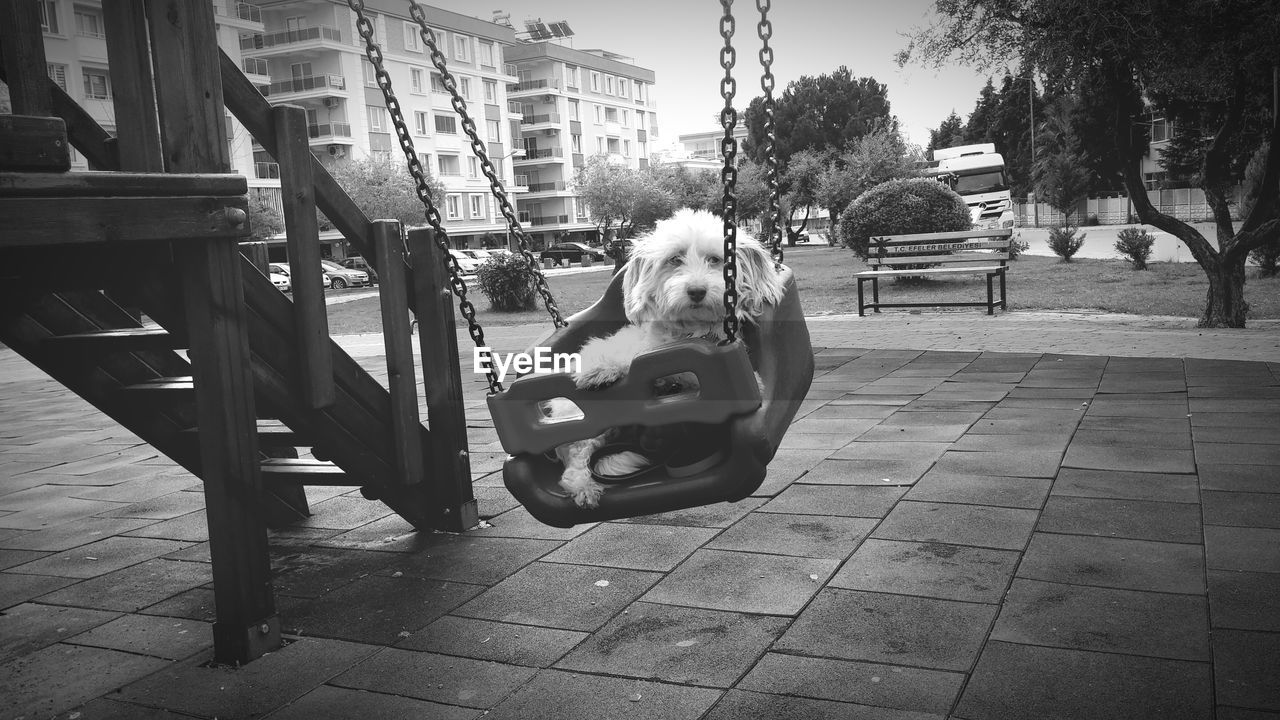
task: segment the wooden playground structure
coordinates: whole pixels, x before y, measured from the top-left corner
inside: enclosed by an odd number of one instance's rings
[[[430,229],[404,233],[397,222],[368,219],[310,153],[302,108],[270,105],[217,44],[211,4],[170,0],[122,0],[103,4],[118,134],[107,133],[48,77],[37,5],[26,0],[0,0],[0,57],[14,112],[0,123],[0,341],[203,480],[216,601],[215,661],[245,663],[281,645],[265,530],[308,515],[304,485],[354,486],[368,499],[383,502],[418,529],[465,530],[478,522],[470,475],[457,344],[445,262]],[[389,389],[384,388],[329,339],[320,273],[317,234],[317,206],[376,269],[380,278]],[[291,301],[265,275],[265,258],[243,255],[241,243],[248,235],[246,180],[230,173],[223,105],[279,163],[294,293]],[[429,423],[420,419],[408,308],[418,319]],[[69,146],[87,158],[96,172],[69,172]],[[313,448],[314,459],[298,460],[298,448]]]

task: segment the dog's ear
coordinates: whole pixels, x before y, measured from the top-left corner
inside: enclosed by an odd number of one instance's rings
[[[757,241],[750,238],[740,238],[736,250],[738,270],[738,315],[741,320],[753,320],[762,314],[766,305],[780,303],[785,290],[770,253]]]
[[[650,253],[645,252],[645,244],[642,239],[634,243],[632,254],[624,268],[623,295],[624,312],[630,324],[640,324],[652,319],[655,315],[653,306],[657,268],[657,263]]]

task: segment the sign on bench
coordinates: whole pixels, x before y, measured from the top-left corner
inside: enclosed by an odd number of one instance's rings
[[[1006,310],[1006,274],[1012,230],[1006,228],[937,233],[874,237],[870,238],[867,262],[870,269],[856,274],[858,294],[859,315],[864,316],[867,308],[880,313],[880,308],[925,307],[986,307],[989,315],[994,313],[995,306]],[[879,279],[910,276],[954,275],[955,274],[977,274],[986,276],[986,301],[962,302],[889,303],[879,301]],[[872,302],[865,302],[864,284],[871,281]],[[999,297],[995,298],[994,281],[999,278]]]

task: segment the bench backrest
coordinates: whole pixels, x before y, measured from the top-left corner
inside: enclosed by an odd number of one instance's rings
[[[964,263],[1005,264],[1009,257],[1009,247],[1012,237],[1012,230],[1007,228],[919,234],[870,237],[867,262],[872,269],[890,269],[907,265],[926,265]]]

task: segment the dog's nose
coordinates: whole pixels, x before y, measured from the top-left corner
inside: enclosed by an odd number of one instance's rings
[[[686,293],[693,302],[700,302],[706,297],[706,288],[689,288]]]

